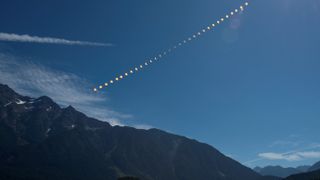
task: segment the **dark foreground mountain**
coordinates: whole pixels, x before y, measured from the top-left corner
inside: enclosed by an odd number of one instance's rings
[[[311,171],[309,169],[313,166],[307,165],[303,165],[301,166],[296,167],[296,169],[302,172],[306,172]]]
[[[171,134],[156,129],[146,130],[140,130],[128,127],[113,127],[108,124],[86,116],[71,107],[61,108],[48,97],[42,97],[35,99],[19,95],[7,86],[0,84],[0,179],[13,180],[88,180],[102,180],[115,179],[125,176],[137,177],[141,179],[175,180],[173,179],[189,180],[256,180],[262,178],[259,174],[224,155],[211,146],[184,137]],[[268,176],[262,179],[270,179]]]
[[[308,168],[310,168],[310,166],[300,166],[296,168],[291,168],[293,167],[286,168],[279,166],[268,166],[261,168],[262,167],[258,167],[254,168],[255,171],[262,175],[270,175],[284,178],[294,174],[302,173],[308,171]]]
[[[305,173],[298,174],[289,176],[290,177],[285,178],[285,180],[320,180],[320,170],[316,170],[318,171],[313,171]]]
[[[316,163],[309,168],[309,171],[313,171],[320,170],[320,161]]]

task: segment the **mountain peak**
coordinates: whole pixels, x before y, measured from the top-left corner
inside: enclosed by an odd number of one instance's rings
[[[0,89],[10,89],[11,90],[8,85],[4,84],[0,84]]]
[[[22,97],[9,87],[8,85],[0,84],[0,104],[4,104],[15,101],[15,99],[20,98]]]
[[[41,96],[37,99],[44,101],[52,101],[53,103],[53,101],[50,97],[46,96]]]
[[[70,105],[66,107],[65,110],[70,111],[76,111],[76,109],[72,106]]]
[[[0,93],[1,95],[6,94],[14,95],[18,95],[16,92],[7,85],[3,84],[0,84]]]

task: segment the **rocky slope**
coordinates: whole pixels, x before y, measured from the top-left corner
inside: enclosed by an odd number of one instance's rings
[[[206,144],[180,136],[171,134],[157,129],[145,130],[140,130],[128,127],[112,127],[107,123],[90,118],[71,107],[61,108],[48,97],[32,98],[19,95],[7,86],[0,84],[0,179],[31,179],[36,180],[40,179],[81,180],[89,179],[96,180],[116,179],[123,176],[133,176],[141,179],[176,180],[210,180],[256,180],[262,178],[259,174],[224,155],[214,148]],[[271,179],[265,176],[264,179]]]

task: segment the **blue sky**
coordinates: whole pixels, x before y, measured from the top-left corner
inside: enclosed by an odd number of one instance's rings
[[[185,136],[210,144],[231,157],[249,166],[276,164],[287,166],[294,166],[313,163],[320,160],[320,138],[319,134],[320,120],[320,70],[320,0],[284,0],[250,1],[250,5],[244,14],[235,16],[233,20],[220,25],[213,31],[179,49],[151,68],[126,79],[100,94],[93,94],[90,90],[93,86],[104,82],[170,47],[226,14],[245,2],[238,0],[229,1],[215,0],[187,1],[179,0],[150,1],[146,0],[128,1],[130,0],[60,1],[47,2],[6,0],[1,2],[0,11],[0,33],[19,35],[26,34],[30,36],[47,37],[52,38],[41,43],[0,41],[0,81],[11,86],[20,92],[30,95],[48,95],[63,105],[70,104],[92,116],[117,124],[129,125],[141,128],[154,127]],[[71,42],[80,41],[80,45]]]

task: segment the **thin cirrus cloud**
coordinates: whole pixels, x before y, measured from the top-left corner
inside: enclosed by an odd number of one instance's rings
[[[320,151],[302,151],[300,152],[281,153],[276,153],[272,152],[264,153],[260,153],[259,156],[260,157],[264,159],[271,160],[278,160],[295,161],[299,161],[307,159],[316,159],[320,158]]]
[[[279,161],[279,160],[291,162],[296,161],[302,161],[312,159],[319,159],[320,157],[320,143],[312,143],[308,145],[307,144],[304,148],[296,149],[294,150],[281,153],[271,152],[266,152],[260,153],[258,154],[258,158],[247,161],[242,164],[253,166],[256,162],[264,160],[275,161]]]
[[[112,125],[124,126],[123,121],[132,118],[132,115],[117,112],[105,106],[104,102],[108,100],[106,96],[98,96],[89,90],[89,83],[84,79],[74,74],[55,70],[49,68],[35,63],[23,61],[14,56],[0,53],[0,83],[9,85],[12,88],[19,93],[33,97],[45,95],[51,98],[59,104],[65,107],[66,106],[71,105],[80,111],[90,116],[100,120],[109,122]]]
[[[19,42],[33,43],[52,44],[70,45],[89,46],[112,46],[114,45],[110,43],[90,42],[86,41],[70,40],[60,38],[46,37],[32,36],[27,34],[19,35],[20,34],[6,33],[0,32],[0,41]]]

